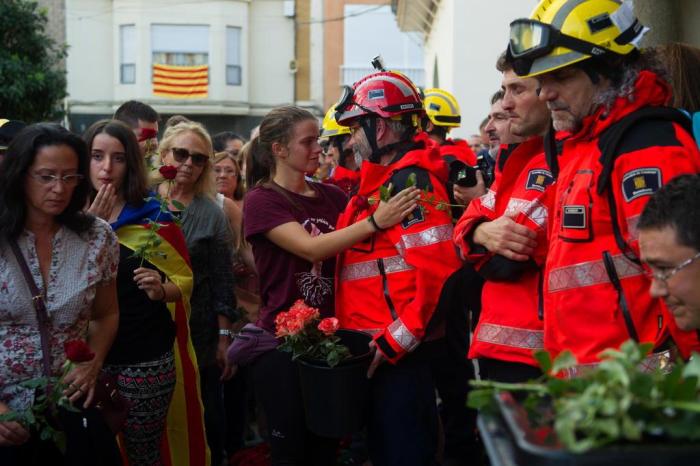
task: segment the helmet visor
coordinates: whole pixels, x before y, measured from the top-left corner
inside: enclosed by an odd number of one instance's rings
[[[510,38],[509,47],[511,55],[515,58],[519,58],[525,56],[533,57],[547,54],[551,48],[553,39],[551,26],[537,21],[525,19],[514,20],[510,25]]]

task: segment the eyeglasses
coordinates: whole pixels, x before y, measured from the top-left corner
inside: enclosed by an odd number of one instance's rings
[[[679,272],[691,264],[700,257],[700,252],[692,257],[684,261],[675,267],[668,269],[655,271],[650,268],[645,268],[645,275],[650,279],[654,279],[667,285],[667,281]]]
[[[69,187],[75,187],[85,177],[80,174],[73,174],[60,176],[52,174],[42,173],[29,173],[30,176],[36,180],[41,184],[47,186],[54,186],[59,180],[63,182],[63,184]]]
[[[191,152],[186,149],[182,148],[174,148],[176,147],[170,149],[173,155],[174,160],[179,163],[185,163],[191,156],[193,165],[200,167],[205,166],[209,160],[209,156],[201,153]]]

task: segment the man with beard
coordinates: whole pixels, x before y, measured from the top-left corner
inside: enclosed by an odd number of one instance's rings
[[[323,120],[319,140],[321,144],[328,156],[332,157],[333,168],[329,176],[325,181],[336,185],[349,195],[356,193],[360,178],[359,169],[362,160],[356,161],[350,142],[350,132],[349,128],[339,125],[335,119],[335,109],[336,105],[334,103],[328,110]]]
[[[700,155],[690,134],[681,122],[689,121],[674,110],[662,108],[671,96],[669,85],[660,77],[658,64],[653,55],[638,50],[637,45],[647,29],[635,18],[631,4],[610,0],[542,0],[529,19],[520,19],[511,23],[510,53],[516,73],[525,77],[537,77],[540,84],[540,98],[548,103],[555,129],[569,134],[559,156],[549,150],[550,166],[556,179],[549,250],[546,261],[544,323],[546,349],[554,356],[568,348],[582,365],[596,364],[602,350],[619,347],[626,339],[654,343],[654,352],[647,361],[648,367],[662,367],[671,360],[670,346],[673,341],[685,356],[697,341],[694,334],[679,331],[660,300],[648,295],[650,281],[640,266],[637,230],[639,215],[650,196],[669,180],[680,174],[697,172],[700,168]],[[571,370],[568,375],[576,375],[580,366]]]
[[[454,239],[463,257],[474,265],[485,280],[481,296],[481,312],[469,353],[469,358],[478,358],[481,378],[507,382],[521,382],[540,375],[532,351],[543,348],[543,328],[542,324],[540,286],[547,247],[547,221],[549,214],[547,200],[553,178],[547,167],[543,147],[543,137],[549,126],[549,113],[545,103],[538,100],[538,81],[532,78],[519,78],[504,53],[497,62],[496,67],[502,74],[502,98],[497,100],[508,120],[509,131],[518,143],[503,145],[497,159],[495,181],[486,195],[473,201],[455,227]]]
[[[375,225],[372,214],[377,201],[412,185],[424,191],[420,205],[400,223],[385,230],[379,230],[367,240],[341,253],[337,262],[336,313],[342,327],[366,331],[373,335],[374,358],[367,373],[371,380],[371,402],[368,434],[370,458],[375,466],[393,465],[422,466],[435,463],[438,426],[434,384],[431,373],[431,360],[439,339],[444,335],[443,315],[446,305],[439,304],[443,283],[461,266],[451,241],[452,223],[447,207],[448,197],[446,190],[447,168],[436,146],[424,133],[415,135],[423,110],[420,95],[412,82],[400,73],[381,71],[363,78],[346,90],[337,107],[336,121],[350,128],[352,148],[362,160],[359,190],[339,219],[337,229],[364,218]]]

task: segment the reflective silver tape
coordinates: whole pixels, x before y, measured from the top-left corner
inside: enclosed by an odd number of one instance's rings
[[[487,342],[517,348],[522,348],[530,350],[543,349],[544,331],[518,328],[488,323],[482,323],[479,328],[476,338],[479,341]]]
[[[341,282],[373,277],[380,275],[376,260],[371,260],[347,265],[341,268],[340,277]],[[406,263],[402,257],[397,255],[385,258],[383,258],[385,273],[392,273],[413,270],[413,267]]]
[[[399,318],[392,322],[387,328],[392,337],[404,351],[409,352],[413,350],[418,346],[420,342],[410,331]]]
[[[548,291],[553,292],[590,286],[609,282],[609,278],[606,271],[603,260],[580,263],[555,269],[550,272],[548,280]],[[623,254],[613,256],[613,261],[619,277],[625,278],[644,274],[642,268],[625,257]]]

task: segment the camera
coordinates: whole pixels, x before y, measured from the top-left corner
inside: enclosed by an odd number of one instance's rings
[[[454,160],[449,163],[449,174],[448,181],[462,187],[474,187],[477,183],[476,171],[481,171],[484,181],[486,187],[490,186],[493,180],[493,170],[484,155],[482,154],[477,157],[477,164],[474,166],[467,165],[459,160]]]

